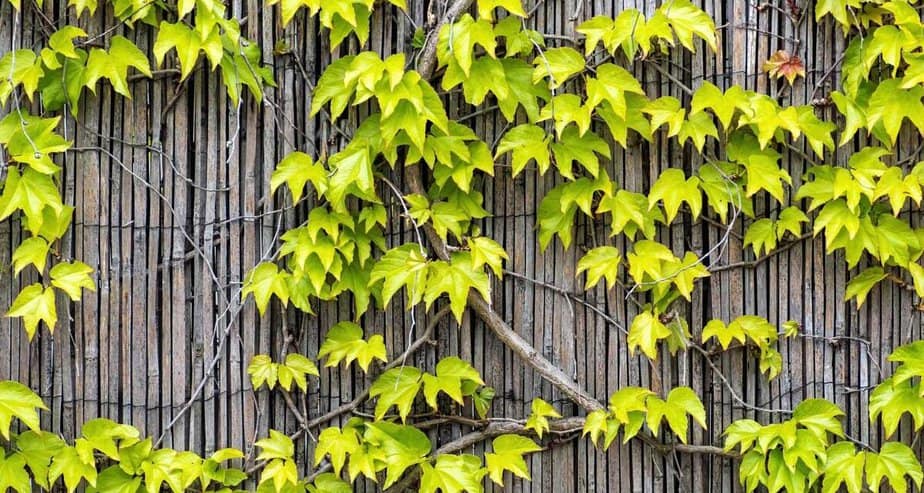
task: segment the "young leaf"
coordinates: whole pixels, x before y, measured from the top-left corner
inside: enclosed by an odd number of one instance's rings
[[[85,288],[94,292],[96,291],[96,285],[94,280],[90,276],[94,271],[90,266],[78,261],[64,262],[56,264],[50,271],[51,281],[52,286],[62,290],[74,301],[79,301],[82,297],[82,289]]]
[[[490,282],[486,273],[481,269],[475,269],[469,252],[453,252],[451,262],[439,261],[431,263],[424,299],[427,307],[431,306],[434,301],[444,294],[448,294],[451,309],[457,321],[461,322],[470,290],[474,289],[486,300],[490,300]]]
[[[504,134],[497,147],[496,158],[508,152],[512,152],[511,162],[513,178],[520,174],[531,161],[535,161],[541,176],[550,167],[550,152],[549,145],[552,138],[540,126],[525,124],[513,128]]]
[[[561,416],[552,405],[539,397],[533,399],[531,406],[531,413],[526,422],[525,428],[533,430],[541,440],[544,433],[549,430],[548,417],[560,418]]]
[[[251,381],[254,391],[258,389],[265,383],[269,389],[275,388],[278,376],[278,364],[274,363],[268,355],[262,354],[254,356],[247,368],[247,372],[251,377]]]
[[[534,58],[533,63],[535,67],[532,78],[533,83],[537,83],[548,77],[549,79],[549,88],[555,89],[561,86],[572,76],[584,70],[585,66],[585,59],[580,53],[573,49],[568,47],[561,47],[547,50]]]
[[[527,437],[507,434],[495,438],[492,443],[493,453],[485,453],[485,462],[488,473],[492,481],[503,487],[503,473],[510,470],[514,475],[523,479],[530,480],[529,470],[522,455],[539,451],[543,448]]]
[[[666,215],[667,224],[672,223],[683,202],[690,207],[694,219],[698,217],[702,208],[702,196],[699,186],[700,181],[698,177],[685,178],[684,172],[679,169],[672,168],[662,172],[649,192],[649,209],[653,208],[658,201],[662,201]]]
[[[408,468],[425,461],[432,447],[430,441],[423,432],[412,426],[405,426],[387,422],[375,422],[365,424],[364,441],[376,449],[376,458],[384,463],[386,471],[386,477],[382,488],[387,489],[399,479]]]
[[[327,357],[326,367],[336,366],[343,360],[348,367],[355,359],[364,372],[368,372],[369,365],[374,358],[387,363],[386,350],[382,336],[377,334],[370,337],[368,341],[363,339],[363,329],[355,323],[347,321],[342,321],[331,327],[318,352],[318,358]]]
[[[276,265],[270,262],[262,262],[255,267],[248,275],[245,279],[241,292],[242,299],[245,299],[248,294],[253,294],[258,309],[261,315],[265,313],[271,298],[274,294],[286,306],[289,298],[289,290],[287,281],[290,276],[286,271],[280,271]]]
[[[304,191],[305,185],[310,181],[319,195],[323,195],[327,188],[327,172],[322,163],[313,161],[307,154],[300,152],[292,152],[287,155],[276,167],[271,177],[270,184],[271,193],[275,193],[276,189],[284,183],[291,193],[293,206],[299,201]]]
[[[426,402],[434,409],[438,409],[437,402],[437,396],[439,392],[444,392],[459,404],[463,404],[463,384],[485,385],[477,371],[468,363],[456,357],[452,356],[441,359],[436,366],[436,376],[425,372],[422,376],[423,390]]]
[[[643,353],[651,360],[656,360],[658,355],[658,350],[657,346],[658,342],[671,336],[671,331],[659,319],[656,315],[649,311],[645,311],[636,315],[629,329],[629,333],[627,337],[627,342],[629,346],[630,354],[634,355],[635,349],[640,348]]]
[[[421,379],[422,373],[419,369],[409,366],[404,366],[389,370],[378,377],[370,388],[370,398],[378,398],[375,409],[376,420],[381,420],[385,414],[393,405],[397,406],[399,415],[403,422],[409,413],[422,384]]]
[[[35,283],[24,288],[15,299],[6,314],[7,317],[21,317],[23,321],[23,326],[30,340],[33,338],[40,322],[44,322],[50,332],[54,332],[57,316],[56,311],[54,289],[50,287],[46,288],[39,283]]]
[[[40,427],[38,411],[48,409],[39,397],[29,388],[19,382],[11,381],[0,381],[0,433],[6,440],[10,440],[10,428],[13,417],[17,418],[31,430],[35,432],[40,432]]]
[[[592,287],[598,284],[601,279],[605,279],[607,288],[611,289],[616,283],[619,265],[622,258],[618,248],[607,246],[603,246],[589,250],[579,261],[577,265],[576,276],[586,271],[586,280],[584,289],[588,290]]]
[[[131,99],[131,93],[128,88],[127,73],[129,67],[133,67],[146,76],[151,77],[150,65],[147,56],[129,40],[121,36],[117,35],[112,38],[108,52],[98,48],[93,48],[90,52],[86,67],[85,78],[85,86],[94,92],[97,81],[101,78],[107,78],[115,91],[128,99]]]
[[[753,249],[756,256],[760,256],[762,251],[768,253],[775,249],[778,236],[772,220],[765,218],[757,221],[748,226],[744,237],[743,244],[746,247],[750,245]]]
[[[422,472],[419,492],[424,493],[435,493],[439,491],[446,493],[479,493],[483,492],[482,478],[487,474],[487,470],[481,466],[481,458],[468,454],[457,455],[451,454],[442,454],[437,457],[435,465],[431,466],[428,462],[423,462],[421,466]]]
[[[872,267],[864,270],[858,275],[852,278],[847,285],[845,295],[845,300],[856,298],[857,304],[857,308],[861,307],[872,288],[888,276],[881,267]]]

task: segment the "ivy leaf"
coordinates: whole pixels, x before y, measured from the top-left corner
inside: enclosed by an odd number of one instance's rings
[[[162,66],[166,54],[172,49],[176,50],[181,72],[181,81],[186,79],[195,67],[198,60],[200,51],[204,50],[212,65],[213,69],[220,65],[224,55],[221,38],[217,28],[211,30],[205,38],[198,29],[191,29],[181,22],[173,23],[162,21],[157,33],[157,38],[152,50],[155,56],[155,60],[158,66]]]
[[[481,419],[486,419],[490,410],[495,394],[495,390],[491,387],[482,387],[481,389],[473,393],[471,397],[476,412]]]
[[[657,346],[658,342],[671,336],[671,332],[669,328],[661,322],[659,318],[650,311],[644,311],[635,316],[629,330],[627,341],[631,355],[634,355],[635,349],[640,348],[643,353],[651,360],[656,360],[658,355],[658,350]]]
[[[426,402],[434,409],[438,409],[437,402],[437,396],[439,392],[444,392],[455,401],[460,404],[464,404],[463,399],[463,384],[485,385],[477,370],[468,363],[456,357],[452,356],[442,359],[436,366],[436,376],[426,373],[422,375],[423,390]]]
[[[777,159],[763,154],[752,155],[744,164],[747,172],[746,197],[750,197],[762,190],[766,191],[779,202],[783,204],[784,198],[784,193],[782,183],[792,184],[792,179],[788,172],[777,164]]]
[[[46,240],[37,236],[33,236],[22,241],[13,253],[12,260],[14,272],[14,276],[18,276],[21,271],[29,265],[33,265],[40,274],[44,273],[48,253],[50,246]]]
[[[599,169],[599,160],[595,154],[599,154],[607,158],[610,158],[610,150],[606,142],[594,133],[579,134],[579,130],[574,127],[568,126],[561,134],[558,140],[552,143],[551,146],[559,172],[564,177],[573,179],[572,168],[574,162],[578,163],[594,177],[598,177]]]
[[[258,309],[261,315],[265,313],[271,298],[274,294],[284,305],[288,305],[289,291],[287,281],[290,276],[287,272],[279,270],[275,264],[270,262],[262,262],[255,267],[248,275],[245,279],[241,292],[242,300],[249,294],[253,294]]]
[[[467,305],[469,291],[473,289],[479,292],[485,300],[490,300],[490,281],[483,269],[476,269],[473,264],[470,253],[466,252],[456,252],[452,254],[451,262],[439,261],[431,263],[424,299],[426,306],[431,306],[434,301],[444,294],[448,294],[451,309],[457,321],[461,322],[464,311]]]
[[[247,373],[251,376],[251,382],[254,390],[258,389],[265,383],[269,389],[275,388],[278,377],[278,364],[274,363],[268,355],[262,354],[258,354],[253,357],[247,369]]]
[[[706,429],[704,406],[694,391],[688,387],[677,387],[670,391],[666,400],[652,396],[646,400],[647,410],[646,422],[648,426],[657,437],[660,423],[664,418],[673,432],[680,439],[682,443],[686,443],[686,437],[688,429],[688,420],[687,415],[691,416],[702,428]]]
[[[714,53],[716,49],[715,25],[713,20],[708,14],[688,0],[674,0],[670,3],[664,4],[656,10],[665,16],[681,44],[691,52],[695,52],[693,41],[694,35],[704,40]]]
[[[314,363],[304,356],[296,353],[288,353],[286,357],[284,364],[278,366],[278,376],[280,385],[286,390],[290,390],[293,380],[303,392],[307,392],[307,375],[319,376],[319,372]]]
[[[17,435],[15,439],[17,454],[22,456],[36,483],[47,491],[50,487],[48,480],[48,471],[52,457],[67,444],[59,437],[53,433],[29,430]],[[3,396],[3,384],[0,382],[0,396]],[[25,492],[30,490],[22,490]]]
[[[920,133],[924,132],[924,105],[921,100],[924,96],[924,87],[918,86],[908,89],[901,89],[901,79],[887,79],[879,84],[871,96],[869,102],[869,109],[867,113],[867,128],[872,130],[875,125],[881,121],[886,134],[890,140],[889,144],[894,145],[904,119],[909,119]]]
[[[727,133],[731,128],[731,123],[736,111],[751,112],[749,100],[744,90],[739,86],[733,86],[724,92],[712,83],[705,81],[694,93],[691,99],[690,117],[709,108],[716,116]]]
[[[642,194],[619,189],[614,195],[605,195],[600,201],[597,213],[612,212],[612,218],[610,224],[612,230],[610,237],[623,233],[628,237],[634,239],[640,231],[645,238],[653,238],[656,232],[656,222],[664,222],[664,217],[660,208],[650,208],[648,198]]]
[[[51,285],[63,291],[74,301],[79,301],[82,297],[82,289],[85,288],[94,292],[96,291],[96,285],[94,280],[90,276],[94,271],[90,266],[78,261],[71,262],[61,262],[52,267],[49,273],[51,277]]]
[[[572,239],[572,228],[577,210],[577,206],[573,202],[562,209],[562,198],[564,187],[558,186],[547,193],[540,203],[537,216],[539,230],[538,235],[541,250],[545,250],[554,236],[558,236],[564,248],[568,248]]]
[[[897,442],[889,442],[882,444],[878,453],[866,452],[866,465],[865,469],[868,484],[872,493],[878,493],[881,484],[884,479],[888,479],[889,486],[897,493],[905,493],[907,489],[907,482],[905,476],[912,480],[919,489],[924,478],[921,465],[912,449],[903,443]]]
[[[856,298],[858,308],[863,304],[868,294],[876,284],[883,280],[888,276],[881,267],[872,267],[863,270],[860,274],[854,277],[848,282],[845,293],[845,300]]]
[[[801,233],[801,224],[810,221],[802,210],[795,206],[791,206],[782,210],[776,222],[776,237],[781,240],[787,232],[791,233],[793,237],[798,237]]]
[[[702,333],[702,341],[705,342],[712,338],[716,338],[719,342],[723,350],[728,349],[732,340],[736,340],[741,344],[745,344],[746,340],[746,336],[741,324],[731,324],[727,326],[722,320],[714,319],[708,322],[704,327]]]
[[[467,239],[468,246],[471,252],[471,257],[473,268],[480,269],[485,265],[489,266],[497,277],[501,278],[503,274],[503,261],[510,259],[502,246],[492,239],[481,236]]]
[[[550,166],[550,153],[549,146],[551,138],[541,127],[529,124],[524,124],[513,128],[504,134],[497,147],[496,158],[508,152],[512,152],[511,164],[513,177],[519,175],[531,161],[535,161],[541,176]]]
[[[678,135],[685,121],[686,110],[681,105],[680,101],[676,98],[669,96],[662,96],[648,103],[642,111],[646,114],[650,115],[651,121],[651,130],[654,131],[662,126],[667,123],[668,127],[667,137],[672,137]]]
[[[339,427],[334,426],[323,429],[318,437],[317,445],[314,456],[314,464],[318,466],[324,457],[329,455],[331,464],[335,474],[339,477],[342,468],[346,461],[347,456],[353,454],[361,445],[357,434],[354,428],[347,426],[346,425],[342,431]]]
[[[375,265],[370,273],[370,286],[382,280],[382,293],[383,303],[387,306],[394,294],[403,287],[407,288],[408,309],[422,301],[427,285],[427,274],[430,266],[427,260],[421,252],[420,246],[413,243],[407,243],[389,250]]]
[[[698,217],[702,208],[702,195],[699,188],[700,179],[695,176],[686,179],[683,170],[672,168],[662,172],[648,193],[649,209],[652,209],[660,199],[663,203],[668,225],[672,222],[683,203],[687,204],[690,208],[694,218]]]
[[[421,467],[422,473],[420,483],[420,493],[434,493],[438,491],[445,493],[458,493],[462,492],[481,493],[483,489],[481,482],[487,472],[481,465],[481,458],[468,454],[457,455],[451,454],[442,454],[437,457],[435,465],[431,466],[428,462],[422,462]]]
[[[857,454],[852,443],[846,442],[837,442],[826,450],[827,460],[824,467],[825,472],[822,485],[822,493],[834,493],[840,490],[842,484],[849,493],[861,493],[863,489],[863,476],[865,460],[865,453]]]
[[[682,123],[678,134],[678,139],[682,144],[689,140],[693,140],[694,148],[700,153],[705,145],[706,137],[709,136],[718,139],[718,131],[714,123],[712,116],[704,112],[700,112],[691,115]]]
[[[584,289],[587,290],[598,284],[601,278],[605,279],[607,288],[610,289],[616,284],[618,273],[618,268],[622,258],[618,248],[607,246],[590,249],[579,261],[577,265],[576,276],[586,271],[586,280]]]
[[[286,434],[270,428],[269,433],[269,437],[259,440],[254,444],[261,449],[256,460],[287,459],[291,459],[294,455],[294,444],[291,439]]]
[[[343,360],[348,367],[356,359],[364,372],[368,372],[368,366],[374,358],[387,363],[387,356],[384,341],[381,335],[373,335],[367,340],[363,340],[363,329],[358,325],[347,320],[336,324],[328,331],[327,335],[318,352],[318,358],[327,357],[326,367],[336,366]]]
[[[495,438],[492,443],[493,453],[485,453],[485,462],[488,473],[492,481],[503,487],[503,473],[510,470],[514,475],[523,479],[530,480],[529,470],[522,455],[540,451],[542,447],[529,438],[517,435],[507,434]]]
[[[533,63],[535,67],[532,77],[532,83],[538,83],[547,77],[549,78],[549,87],[554,90],[564,84],[570,77],[583,71],[586,63],[584,57],[577,51],[569,47],[561,47],[547,50],[534,58]]]
[[[126,98],[131,100],[131,93],[128,87],[127,75],[129,67],[133,67],[148,77],[152,76],[147,56],[129,40],[122,36],[117,35],[112,38],[108,52],[98,48],[94,48],[90,51],[86,66],[85,76],[85,86],[95,93],[96,82],[101,78],[107,78],[115,91]]]
[[[44,219],[44,209],[48,207],[55,211],[61,212],[64,207],[56,185],[50,176],[41,173],[29,167],[20,174],[16,168],[8,168],[8,173],[0,200],[0,220],[7,218],[18,209],[23,211],[29,222],[30,228],[38,229],[42,227]]]
[[[22,317],[25,330],[31,342],[40,322],[44,322],[49,331],[53,333],[57,319],[54,290],[50,287],[46,288],[39,283],[35,283],[23,289],[15,299],[6,315],[8,317]]]
[[[496,47],[496,42],[493,27],[487,19],[474,20],[469,14],[464,14],[457,22],[444,25],[439,34],[439,39],[437,49],[438,58],[441,64],[447,64],[452,59],[459,67],[466,77],[469,76],[476,45],[480,45],[493,58]]]
[[[41,433],[39,420],[38,409],[44,410],[48,409],[37,395],[29,388],[19,382],[11,381],[0,381],[0,434],[7,440],[11,440],[9,431],[13,417],[18,419],[30,429],[37,433]]]
[[[532,400],[531,407],[531,413],[526,422],[525,428],[533,430],[540,439],[549,429],[548,417],[560,418],[561,416],[552,405],[542,399],[537,397]]]
[[[73,493],[77,488],[81,481],[85,479],[92,486],[96,486],[97,470],[93,462],[88,463],[83,460],[77,450],[71,446],[65,446],[56,453],[49,468],[49,483],[53,485],[59,477],[64,477],[64,483],[69,493]]]
[[[493,13],[493,9],[501,7],[511,14],[521,17],[526,17],[526,13],[523,8],[521,0],[478,0],[477,5],[479,17],[492,21],[494,20]]]
[[[292,196],[293,205],[299,201],[304,191],[305,185],[310,181],[319,195],[323,195],[327,188],[327,172],[322,163],[313,161],[307,154],[300,152],[292,152],[287,155],[276,167],[271,177],[270,183],[271,193],[275,193],[276,189],[282,185],[286,184]]]
[[[891,377],[878,384],[870,394],[869,405],[870,420],[874,423],[878,417],[882,420],[886,438],[891,437],[898,428],[901,419],[904,414],[910,414],[913,419],[914,431],[920,430],[924,425],[924,401],[920,396],[919,385],[913,385],[910,380],[895,382]]]
[[[756,421],[749,419],[739,419],[730,424],[723,433],[725,439],[724,450],[727,452],[733,450],[735,446],[740,446],[740,451],[743,453],[749,450],[757,439],[759,432],[763,427]]]
[[[827,439],[826,433],[829,433],[839,437],[844,436],[842,426],[839,420],[845,414],[836,405],[824,399],[816,398],[803,400],[793,411],[792,419],[800,425],[808,429],[814,433],[820,438]]]
[[[773,223],[770,219],[764,218],[753,223],[748,227],[744,237],[743,245],[746,247],[750,245],[753,249],[756,256],[760,256],[762,251],[768,253],[776,248],[777,237],[777,233]]]
[[[306,485],[308,493],[349,493],[353,492],[352,486],[347,482],[343,480],[337,475],[329,473],[324,473],[317,476],[312,484]]]
[[[421,379],[422,373],[419,369],[409,366],[404,366],[389,370],[379,376],[370,388],[370,398],[378,398],[375,410],[376,420],[381,420],[385,414],[393,405],[397,407],[399,415],[404,422],[422,385]]]
[[[432,447],[430,441],[423,432],[412,426],[405,426],[387,422],[375,422],[365,424],[364,441],[376,448],[376,457],[385,464],[386,476],[382,489],[387,489],[396,482],[409,467],[424,462]]]

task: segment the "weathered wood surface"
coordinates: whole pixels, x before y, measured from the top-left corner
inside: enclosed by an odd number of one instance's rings
[[[76,149],[67,154],[62,179],[65,202],[76,205],[75,224],[60,254],[83,260],[97,269],[98,294],[88,293],[81,304],[60,304],[61,321],[53,337],[44,330],[30,345],[17,321],[0,318],[0,378],[26,381],[51,407],[43,422],[72,438],[82,421],[101,416],[133,424],[158,437],[187,402],[208,373],[202,392],[165,436],[165,445],[207,453],[224,446],[247,448],[270,428],[293,432],[298,426],[279,396],[252,393],[245,369],[253,354],[281,351],[284,327],[302,334],[299,351],[314,356],[328,327],[350,315],[349,300],[322,306],[314,318],[276,312],[259,318],[252,302],[239,305],[239,284],[247,269],[273,252],[280,230],[305,218],[306,208],[291,210],[269,195],[269,176],[276,162],[293,149],[319,155],[343,143],[324,121],[308,118],[312,86],[333,56],[314,22],[301,15],[284,31],[275,12],[257,0],[231,0],[232,15],[247,18],[246,35],[259,42],[278,83],[261,106],[249,101],[236,108],[225,99],[219,76],[203,66],[183,85],[170,76],[133,82],[134,100],[121,98],[104,85],[82,105],[78,122],[68,119],[64,130]],[[807,239],[757,266],[745,264],[716,273],[697,290],[686,314],[695,334],[708,319],[758,313],[776,323],[800,321],[807,337],[781,343],[784,368],[779,378],[767,384],[752,356],[735,350],[714,360],[738,395],[763,409],[791,408],[807,397],[832,399],[847,412],[847,433],[874,446],[883,437],[868,421],[867,391],[889,367],[884,357],[896,346],[921,337],[921,324],[910,293],[887,284],[871,293],[868,303],[859,311],[841,301],[849,274],[841,256],[825,257],[822,239]],[[582,220],[576,226],[576,247],[539,252],[534,226],[538,201],[557,181],[529,170],[514,180],[502,161],[493,180],[483,184],[486,208],[493,213],[480,227],[504,245],[510,255],[509,269],[528,278],[579,294],[577,303],[540,284],[510,276],[494,283],[493,303],[508,324],[603,401],[619,387],[691,385],[706,403],[710,429],[692,434],[696,443],[721,443],[721,430],[732,420],[747,416],[767,421],[775,415],[743,409],[699,355],[690,353],[656,362],[663,381],[654,381],[645,358],[629,355],[621,332],[638,310],[618,293],[598,288],[583,294],[573,274],[581,250],[608,240],[605,225]],[[845,44],[840,30],[828,23],[815,25],[810,2],[792,2],[809,11],[797,26],[785,17],[786,1],[703,0],[720,29],[719,53],[677,51],[660,63],[670,78],[644,61],[634,67],[649,95],[668,94],[688,98],[672,79],[694,88],[705,80],[779,94],[786,102],[803,103],[823,96],[838,76],[835,66]],[[600,453],[582,439],[553,444],[550,452],[530,457],[533,482],[508,481],[509,491],[733,491],[738,489],[732,461],[696,456],[661,457],[635,443]],[[514,357],[478,321],[468,316],[462,324],[440,323],[437,350],[415,355],[413,363],[429,368],[441,355],[458,354],[471,361],[498,392],[493,415],[524,418],[532,397],[541,396],[570,416],[579,410]],[[646,188],[669,165],[691,170],[703,160],[669,142],[616,147],[607,172],[628,189]],[[598,14],[614,15],[629,6],[651,13],[660,2],[651,0],[526,0],[531,26],[547,34],[572,37],[577,23]],[[415,26],[426,24],[430,5],[410,0],[407,16],[387,6],[377,10],[368,47],[384,52],[408,51]],[[309,419],[347,402],[368,384],[360,373],[333,368],[313,380],[305,406]],[[398,354],[416,337],[427,318],[421,309],[406,313],[397,299],[393,309],[365,319],[367,334],[382,333],[392,354]],[[39,46],[43,39],[41,19],[30,5],[16,24],[9,3],[0,1],[0,55],[13,48]],[[9,269],[11,252],[22,236],[18,221],[0,222],[0,305],[7,306],[21,287],[36,280],[29,275],[14,280]],[[687,249],[704,252],[724,233],[708,223],[687,221],[661,231],[661,238],[679,254]],[[768,80],[759,68],[774,50],[786,48],[804,57],[808,73],[791,90]],[[100,13],[77,22],[90,33],[125,32],[143,46],[152,42],[146,30],[132,33]],[[730,237],[731,247],[707,259],[714,267],[754,260],[741,250],[741,226]],[[468,120],[490,142],[509,126],[500,118],[488,114]],[[62,1],[46,0],[42,14],[58,26],[74,19]],[[807,164],[800,144],[783,157],[797,185]],[[897,160],[918,150],[918,136],[906,134]],[[410,240],[411,232],[395,221],[388,237],[395,242]],[[441,443],[451,440],[463,430],[450,426],[433,434]],[[310,440],[302,439],[298,450],[306,465],[312,455]],[[451,117],[471,111],[449,96]],[[389,191],[382,191],[394,216],[400,212]],[[363,118],[362,110],[352,110],[346,117],[351,125]],[[276,43],[284,43],[289,53],[273,56]],[[845,162],[850,147],[837,151],[837,162]],[[770,204],[758,201],[757,212],[769,212]]]

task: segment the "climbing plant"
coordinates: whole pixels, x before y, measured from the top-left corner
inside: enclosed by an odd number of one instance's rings
[[[251,479],[260,491],[348,491],[361,476],[386,488],[412,487],[427,492],[481,492],[484,482],[531,477],[523,456],[542,452],[549,434],[580,433],[601,449],[638,439],[656,450],[723,455],[739,460],[739,479],[748,491],[878,491],[883,483],[900,492],[923,481],[922,467],[908,444],[887,440],[876,451],[844,434],[841,409],[822,399],[805,400],[779,422],[735,421],[724,432],[725,444],[689,443],[692,427],[709,428],[702,400],[689,386],[664,389],[625,387],[611,395],[606,406],[514,332],[491,305],[491,279],[505,276],[505,248],[478,228],[478,220],[490,215],[477,185],[494,177],[499,162],[514,177],[526,172],[556,176],[559,183],[540,199],[536,228],[539,246],[571,247],[577,217],[603,224],[629,247],[621,252],[615,240],[584,252],[576,268],[586,288],[620,289],[640,310],[622,334],[628,349],[652,361],[692,350],[705,358],[740,347],[750,348],[765,379],[776,378],[784,366],[778,340],[800,336],[798,322],[775,325],[753,314],[691,327],[680,309],[710,272],[712,253],[726,248],[728,233],[709,250],[678,253],[661,242],[661,231],[671,224],[708,217],[729,231],[744,224],[743,244],[759,257],[807,235],[823,235],[828,255],[841,254],[849,268],[868,264],[847,284],[846,299],[859,307],[878,283],[891,282],[924,296],[924,232],[903,213],[921,204],[924,163],[896,162],[892,154],[901,131],[924,133],[924,27],[915,0],[827,0],[816,3],[815,17],[831,16],[849,38],[837,89],[815,103],[837,110],[829,120],[813,105],[786,105],[778,92],[767,94],[705,82],[676,96],[649,97],[633,70],[673,50],[717,50],[717,28],[709,15],[688,0],[668,0],[648,15],[633,9],[587,19],[575,29],[581,36],[554,44],[529,26],[530,10],[518,0],[455,0],[437,22],[415,34],[413,54],[365,51],[373,9],[407,9],[404,0],[273,0],[265,8],[279,10],[283,27],[301,16],[316,18],[335,50],[350,38],[361,48],[327,65],[312,90],[310,114],[336,127],[351,106],[368,110],[344,144],[327,155],[296,151],[281,159],[269,182],[271,192],[291,204],[311,203],[304,222],[282,234],[277,254],[248,271],[239,294],[265,313],[274,305],[312,314],[321,301],[351,299],[353,315],[330,328],[317,354],[248,354],[252,391],[281,393],[304,435],[317,440],[312,464],[298,464],[292,437],[274,430],[254,443],[258,453],[249,461],[241,450],[222,449],[208,457],[164,447],[131,426],[101,419],[85,422],[73,443],[41,429],[38,412],[45,403],[19,382],[0,382],[0,491],[86,487],[91,491],[232,491]],[[245,38],[222,2],[208,0],[168,2],[70,0],[76,18],[107,9],[121,28],[93,34],[68,24],[47,35],[40,47],[10,50],[0,58],[0,143],[4,157],[0,220],[18,216],[25,232],[12,257],[13,276],[32,270],[40,280],[21,289],[5,315],[20,319],[30,339],[42,328],[55,330],[58,296],[79,302],[84,289],[95,290],[92,267],[59,251],[75,210],[61,199],[61,156],[72,148],[60,127],[65,114],[77,118],[86,92],[108,83],[120,96],[131,99],[130,79],[173,67],[182,82],[200,65],[220,73],[229,101],[260,101],[274,78],[258,44]],[[426,346],[441,318],[477,316],[513,353],[584,410],[581,416],[563,417],[555,406],[537,397],[526,420],[492,420],[493,387],[467,362],[452,355],[425,369],[407,364],[408,356]],[[890,355],[898,368],[869,394],[870,421],[891,437],[906,413],[917,430],[924,426],[924,342],[912,342]],[[642,190],[623,187],[606,173],[614,150],[639,140],[672,142],[701,156],[703,164],[667,168]],[[353,402],[309,422],[291,396],[305,394],[321,363],[329,367],[356,365],[372,382]],[[396,304],[434,312],[422,336],[399,354],[363,326],[370,313]],[[496,112],[509,125],[496,142],[447,114],[445,94],[456,94],[474,111]],[[413,409],[423,407],[476,428],[471,434],[436,449],[423,430],[434,424]],[[805,74],[798,55],[779,50],[763,67],[783,88]],[[781,162],[781,153],[807,144],[805,175],[798,187]],[[404,244],[385,239],[386,227],[405,221],[415,232]],[[833,152],[860,136],[865,144],[840,163]],[[480,456],[463,453],[470,444],[490,440],[490,451]],[[150,51],[141,50],[130,38],[136,33],[154,36]],[[755,197],[775,205],[765,218],[755,213]],[[463,421],[457,409],[470,403],[480,419]],[[388,179],[391,169],[404,173],[403,190]],[[354,412],[366,401],[375,404],[371,416]],[[401,217],[389,215],[388,202],[400,203]],[[342,426],[327,426],[331,420],[353,413]],[[16,23],[24,4],[11,0]],[[790,4],[790,16],[812,15]]]

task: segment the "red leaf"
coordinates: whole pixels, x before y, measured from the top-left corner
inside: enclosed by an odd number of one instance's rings
[[[763,71],[767,72],[771,77],[776,78],[785,77],[791,86],[797,77],[801,76],[805,77],[805,68],[803,63],[799,56],[791,56],[786,50],[779,50],[773,54],[769,60],[764,63],[763,67]]]

